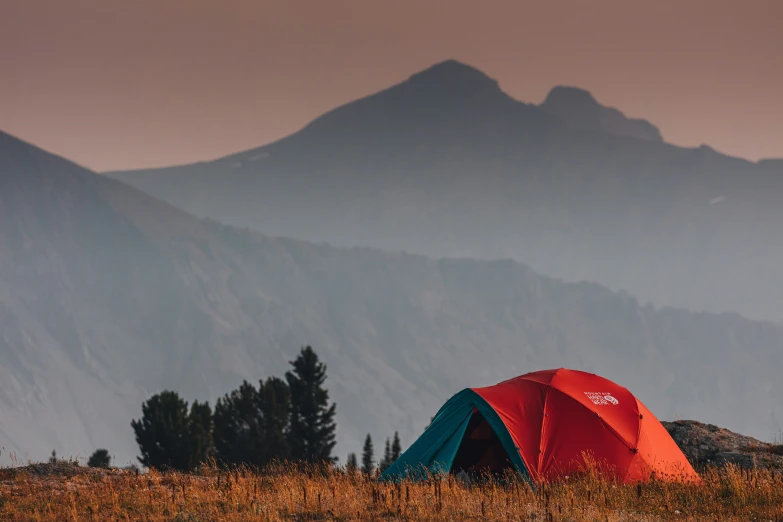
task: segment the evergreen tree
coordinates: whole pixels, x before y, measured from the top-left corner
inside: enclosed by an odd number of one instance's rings
[[[353,474],[357,471],[358,467],[358,463],[356,454],[352,452],[348,454],[346,465],[346,470],[349,474]]]
[[[371,436],[368,432],[366,437],[363,449],[362,456],[362,471],[366,474],[370,475],[374,469],[374,449]]]
[[[289,431],[291,398],[288,384],[282,379],[275,377],[271,377],[264,383],[260,383],[260,408],[263,418],[264,433],[263,437],[264,459],[266,463],[274,460],[284,460],[290,458],[291,448],[289,441]]]
[[[290,410],[290,393],[287,383],[281,379],[273,377],[264,382],[260,380],[258,390],[246,381],[238,388],[217,401],[214,416],[214,435],[216,455],[219,461],[224,464],[245,464],[253,466],[262,466],[274,460],[288,459],[290,455],[289,430]]]
[[[174,391],[164,391],[159,394],[153,396],[142,405],[142,418],[131,422],[141,453],[139,460],[143,465],[152,468],[171,468],[179,470],[184,470],[188,469],[192,461],[190,454],[191,448],[189,441],[190,430],[187,403]]]
[[[392,461],[391,458],[391,445],[390,440],[388,436],[385,442],[384,455],[382,459],[379,467],[381,472],[383,472],[390,466]]]
[[[262,415],[258,407],[259,403],[257,390],[248,381],[243,381],[239,388],[219,399],[216,404],[213,417],[214,425],[214,441],[216,457],[223,464],[239,464],[260,465],[264,462],[262,458],[264,431]]]
[[[188,469],[193,469],[213,456],[214,452],[213,431],[213,422],[212,411],[208,402],[201,403],[194,401],[191,407],[188,422],[188,433],[189,455]]]
[[[108,450],[102,448],[94,451],[92,455],[89,458],[87,463],[89,467],[100,468],[109,468],[111,460]]]
[[[330,406],[328,391],[323,387],[326,377],[326,365],[321,363],[311,347],[307,346],[301,350],[297,358],[289,364],[294,368],[285,374],[291,394],[290,434],[291,448],[291,458],[298,461],[313,462],[334,460],[331,454],[336,442],[335,437],[336,425],[334,420],[336,406],[333,402]]]
[[[395,431],[393,440],[391,448],[391,460],[390,465],[396,461],[400,456],[402,452],[400,439],[397,431]]]

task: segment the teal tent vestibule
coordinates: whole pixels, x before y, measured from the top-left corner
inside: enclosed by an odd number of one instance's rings
[[[381,480],[421,479],[430,474],[457,472],[482,458],[496,467],[515,469],[522,476],[529,479],[529,475],[520,453],[506,427],[496,412],[481,396],[471,389],[465,389],[454,396],[443,405],[424,432],[381,476]],[[480,451],[465,451],[471,443],[483,445]],[[471,441],[466,436],[481,437]]]

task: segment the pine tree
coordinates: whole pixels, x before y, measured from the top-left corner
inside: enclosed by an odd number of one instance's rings
[[[353,474],[357,471],[358,467],[358,463],[356,454],[352,452],[348,454],[346,465],[346,470],[349,474]]]
[[[188,420],[188,434],[189,458],[188,469],[194,469],[213,456],[214,452],[213,425],[213,420],[212,411],[208,402],[201,403],[194,401],[191,408]]]
[[[264,431],[263,420],[259,407],[258,391],[246,380],[239,387],[217,400],[213,417],[215,453],[219,462],[225,465],[235,465],[244,464],[258,466],[264,463],[263,454]]]
[[[263,416],[263,425],[264,429],[263,438],[264,457],[265,464],[274,460],[285,460],[289,458],[291,449],[289,441],[290,417],[290,390],[287,383],[278,377],[271,377],[265,382],[260,382],[259,387],[260,410]]]
[[[258,390],[244,380],[239,388],[226,395],[217,402],[214,415],[214,435],[216,456],[219,462],[225,465],[242,464],[259,467],[265,465],[274,460],[288,459],[290,455],[289,431],[290,409],[290,393],[287,383],[281,379],[274,377],[259,382]]]
[[[385,471],[391,464],[392,461],[391,456],[391,443],[388,436],[385,442],[384,455],[379,466],[381,473]]]
[[[390,465],[399,459],[402,452],[400,439],[397,431],[395,431],[393,440],[391,448],[391,460]]]
[[[182,399],[175,391],[164,391],[159,394],[153,396],[142,404],[142,418],[131,422],[142,456],[138,460],[144,465],[150,468],[170,468],[180,470],[187,470],[191,464],[189,438],[190,433],[187,402]]]
[[[363,449],[362,456],[362,470],[365,474],[369,475],[373,472],[374,468],[374,449],[371,436],[368,432],[366,437]]]
[[[291,458],[296,461],[313,462],[334,460],[331,454],[336,442],[335,436],[336,426],[334,419],[336,406],[333,402],[330,406],[328,391],[323,387],[326,377],[326,364],[320,363],[317,356],[310,346],[303,348],[297,358],[289,364],[294,368],[285,374],[291,394],[290,434],[291,450]]]

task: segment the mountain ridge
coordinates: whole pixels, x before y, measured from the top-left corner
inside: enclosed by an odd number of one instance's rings
[[[580,88],[568,86],[556,86],[551,89],[544,101],[539,107],[548,112],[562,118],[568,125],[578,128],[604,131],[619,136],[628,136],[638,139],[659,142],[664,141],[659,129],[646,120],[628,118],[618,109],[601,105],[589,91]]]
[[[298,132],[267,145],[205,163],[160,170],[117,172],[108,174],[204,219],[208,217],[236,226],[253,228],[266,234],[345,246],[367,245],[389,250],[421,253],[431,257],[514,258],[539,271],[569,281],[591,280],[617,290],[624,289],[658,305],[718,312],[735,310],[751,318],[780,321],[783,313],[783,241],[779,200],[783,193],[783,180],[774,167],[724,155],[708,147],[682,148],[658,139],[659,130],[644,120],[630,119],[615,109],[601,105],[586,90],[578,93],[589,108],[587,119],[575,113],[565,118],[550,104],[525,104],[506,95],[495,81],[474,68],[449,61],[410,76],[407,80],[323,114]],[[465,88],[451,84],[464,77]]]
[[[330,119],[335,115],[363,104],[378,97],[396,97],[395,102],[410,102],[410,97],[426,95],[434,97],[423,100],[429,102],[436,101],[440,104],[449,101],[460,103],[476,101],[494,104],[506,104],[505,108],[511,107],[527,109],[526,116],[541,121],[545,121],[552,125],[558,125],[562,118],[545,109],[546,100],[539,105],[523,102],[515,99],[502,90],[499,81],[489,76],[477,68],[454,59],[446,59],[410,75],[405,80],[370,94],[345,103],[315,118],[294,133],[253,148],[224,155],[217,158],[207,159],[184,164],[137,170],[121,170],[109,171],[102,173],[111,177],[116,177],[125,173],[160,172],[221,162],[227,162],[261,153],[270,147],[278,146],[293,136],[308,132],[313,127],[317,128],[325,123],[335,123]],[[589,92],[582,89],[577,89],[587,93],[600,109],[620,112],[615,109],[598,104]],[[404,112],[411,110],[418,110],[422,100],[417,100],[412,109],[405,108]],[[643,122],[655,128],[645,120],[632,118],[631,122]],[[604,133],[613,134],[610,128],[600,128]],[[550,94],[558,89],[554,87]]]

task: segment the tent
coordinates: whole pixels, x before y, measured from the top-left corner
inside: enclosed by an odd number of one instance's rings
[[[416,478],[419,473],[504,473],[513,470],[535,483],[557,480],[584,469],[588,457],[603,471],[611,473],[622,482],[645,481],[654,476],[663,480],[700,481],[698,476],[668,432],[653,414],[627,389],[595,374],[561,368],[530,373],[488,387],[464,389],[446,402],[420,437],[380,476],[387,481],[405,477]]]

